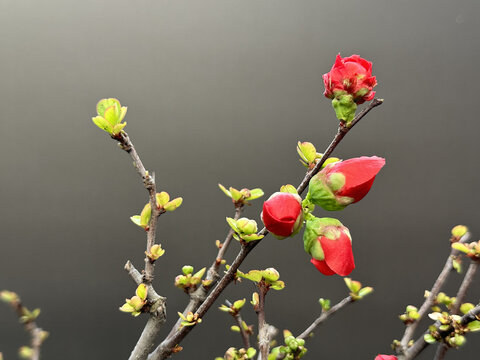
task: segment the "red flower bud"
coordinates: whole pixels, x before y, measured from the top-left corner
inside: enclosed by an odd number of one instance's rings
[[[383,355],[379,354],[375,359],[376,360],[397,360],[397,357],[393,355]]]
[[[330,218],[315,218],[307,221],[303,238],[305,251],[312,256],[311,262],[322,274],[327,275],[337,274],[343,276],[349,275],[355,267],[352,249],[351,236],[349,230],[341,222],[336,219]]]
[[[302,200],[299,195],[286,192],[277,192],[272,195],[264,202],[261,217],[264,224],[268,231],[278,238],[281,239],[294,235],[300,230],[303,224],[303,213],[301,204]]]
[[[338,53],[335,63],[330,71],[323,75],[325,90],[324,95],[331,99],[347,94],[352,95],[353,99],[356,104],[362,104],[363,102],[372,100],[375,94],[372,90],[377,83],[375,76],[372,76],[372,63],[362,58],[358,55],[353,55],[349,57],[343,58]]]
[[[307,197],[312,203],[330,211],[341,210],[348,205],[359,201],[368,193],[373,183],[376,176],[385,163],[385,159],[375,156],[371,157],[361,157],[333,163],[328,165],[312,178],[309,184],[309,191]]]

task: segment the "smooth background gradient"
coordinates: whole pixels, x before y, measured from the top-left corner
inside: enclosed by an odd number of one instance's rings
[[[128,107],[127,130],[148,169],[156,172],[158,188],[185,199],[178,211],[161,217],[158,235],[166,253],[156,265],[156,290],[168,298],[168,322],[163,331],[165,337],[188,298],[171,284],[183,265],[209,266],[215,255],[214,240],[223,239],[228,228],[224,218],[234,213],[230,202],[219,190],[216,183],[237,187],[262,187],[268,196],[285,183],[297,184],[305,174],[295,150],[297,140],[313,142],[321,152],[336,132],[337,123],[329,101],[323,97],[322,74],[330,70],[336,55],[358,54],[374,62],[378,97],[385,98],[385,104],[371,112],[343,141],[334,154],[342,158],[374,154],[388,159],[368,196],[361,202],[333,215],[319,210],[316,215],[338,217],[353,233],[356,268],[350,276],[376,288],[372,295],[330,319],[307,344],[310,359],[373,359],[377,353],[390,353],[389,343],[403,334],[403,325],[397,318],[407,304],[421,304],[424,289],[430,288],[449,252],[449,230],[458,223],[468,224],[477,240],[480,233],[478,200],[479,54],[480,3],[476,0],[365,1],[286,1],[234,0],[201,1],[59,0],[41,1],[1,0],[0,5],[0,207],[0,287],[18,292],[29,306],[43,309],[38,323],[52,334],[41,350],[45,360],[127,359],[143,327],[146,317],[134,318],[117,310],[136,289],[122,268],[128,258],[139,268],[143,266],[144,234],[128,220],[148,199],[129,157],[91,122],[98,99],[115,96]],[[320,313],[319,297],[340,301],[347,293],[340,276],[326,277],[315,271],[303,249],[300,235],[280,242],[269,236],[255,250],[240,269],[276,267],[287,284],[286,290],[267,295],[267,322],[298,334]],[[241,347],[240,336],[230,331],[231,317],[215,309],[226,299],[250,298],[255,286],[247,282],[229,287],[198,327],[182,343],[184,349],[175,359],[212,359],[223,354],[229,346]],[[15,359],[17,348],[29,339],[7,305],[0,306],[0,349],[8,360]],[[480,348],[477,333],[462,350],[449,352],[450,359],[474,359]],[[453,273],[446,289],[453,297],[461,277]],[[259,221],[261,199],[244,213]],[[476,303],[480,296],[477,278],[467,298]],[[243,312],[248,324],[257,322],[249,305]],[[235,242],[227,255],[230,262],[239,247]],[[432,359],[434,350],[431,346],[420,359]]]

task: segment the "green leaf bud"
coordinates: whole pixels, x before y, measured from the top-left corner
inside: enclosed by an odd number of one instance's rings
[[[187,265],[186,265],[182,267],[182,271],[184,275],[187,275],[192,273],[194,269],[193,266]]]

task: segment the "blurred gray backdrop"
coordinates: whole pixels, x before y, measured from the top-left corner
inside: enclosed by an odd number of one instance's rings
[[[352,231],[356,266],[352,277],[376,288],[374,294],[330,319],[307,344],[310,359],[373,359],[377,353],[390,353],[389,344],[403,333],[403,325],[397,318],[407,304],[420,304],[425,289],[430,288],[448,254],[450,228],[460,222],[469,226],[478,240],[479,129],[478,108],[480,3],[476,0],[387,1],[383,0],[345,1],[222,0],[213,1],[71,1],[0,0],[0,206],[0,288],[18,291],[27,306],[42,308],[39,324],[52,333],[43,348],[43,359],[127,359],[146,321],[117,311],[135,287],[122,268],[128,258],[139,268],[143,266],[144,233],[128,220],[148,199],[128,156],[91,122],[98,99],[115,96],[128,108],[127,129],[148,169],[156,171],[158,188],[185,199],[181,209],[160,218],[159,239],[166,251],[156,267],[156,290],[168,298],[168,322],[161,335],[165,336],[188,300],[183,292],[173,287],[173,280],[185,263],[199,268],[210,264],[215,254],[214,240],[223,238],[228,228],[224,217],[233,215],[232,205],[216,186],[262,187],[268,195],[287,183],[297,184],[305,174],[295,150],[297,140],[313,142],[320,151],[328,145],[338,126],[329,100],[323,98],[322,74],[329,70],[337,53],[347,56],[357,53],[371,61],[378,80],[377,95],[386,100],[356,127],[334,153],[342,158],[373,154],[387,158],[387,164],[377,178],[372,191],[362,202],[335,214]],[[319,297],[340,301],[347,294],[341,277],[325,277],[315,270],[304,252],[300,236],[280,242],[268,236],[249,257],[241,269],[277,267],[288,288],[268,295],[267,321],[298,334],[320,313]],[[212,359],[223,354],[229,346],[242,346],[238,334],[230,332],[231,317],[216,310],[218,301],[202,322],[181,345],[185,348],[175,359]],[[0,308],[0,348],[7,360],[16,358],[17,348],[29,340],[10,309],[3,304]],[[449,352],[450,359],[474,359],[480,348],[480,335],[472,335],[465,349]],[[219,300],[251,297],[254,286],[246,282],[230,287]],[[262,201],[257,201],[245,213],[258,221]],[[479,300],[478,278],[467,297],[472,303]],[[446,290],[454,295],[460,277],[453,274]],[[247,305],[244,315],[248,323],[255,323],[255,315]],[[434,348],[429,348],[420,359],[432,359]],[[231,261],[239,245],[234,244],[227,257]]]

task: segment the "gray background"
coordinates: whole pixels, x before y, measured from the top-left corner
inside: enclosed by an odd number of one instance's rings
[[[0,0],[0,182],[1,208],[0,287],[19,292],[28,306],[42,308],[39,324],[52,333],[42,350],[44,359],[126,359],[146,320],[120,313],[117,309],[135,288],[122,269],[127,258],[142,267],[145,234],[128,220],[147,202],[146,194],[128,158],[107,135],[92,125],[96,102],[103,97],[117,97],[129,107],[126,128],[148,168],[156,171],[159,189],[184,198],[184,205],[175,213],[160,218],[159,240],[167,251],[156,267],[156,289],[168,299],[169,317],[164,336],[188,298],[171,284],[184,263],[198,268],[210,264],[215,253],[214,240],[223,238],[227,228],[224,216],[232,214],[231,205],[217,187],[218,182],[239,188],[260,186],[268,195],[286,183],[298,184],[304,173],[295,150],[297,140],[312,141],[321,152],[333,137],[337,124],[329,101],[323,97],[322,74],[329,70],[338,51],[344,56],[356,53],[374,62],[378,96],[386,102],[363,120],[337,149],[336,155],[343,158],[375,154],[388,159],[370,194],[360,203],[335,214],[316,213],[338,217],[352,231],[356,264],[352,277],[376,288],[373,295],[332,318],[307,345],[310,359],[372,359],[378,353],[389,353],[389,343],[403,334],[403,326],[397,318],[407,304],[420,304],[424,289],[429,288],[447,257],[449,229],[463,222],[478,236],[478,164],[479,4],[478,0],[380,1],[225,1],[42,1]],[[319,314],[318,297],[327,297],[337,302],[347,294],[341,277],[324,277],[310,265],[299,236],[280,242],[268,236],[249,257],[241,269],[276,267],[287,284],[286,290],[268,295],[267,321],[298,334]],[[213,359],[231,346],[241,346],[238,335],[230,332],[231,318],[215,309],[220,301],[182,344],[185,349],[176,359]],[[0,306],[0,348],[7,360],[16,358],[16,349],[28,340],[9,308]],[[473,335],[465,349],[448,353],[451,359],[473,359],[479,350],[478,335]],[[221,299],[249,298],[255,287],[246,282],[230,287]],[[262,201],[257,201],[245,214],[258,220]],[[468,297],[474,303],[480,295],[477,279]],[[460,277],[453,275],[447,287],[453,296]],[[243,313],[250,324],[256,320],[249,306]],[[239,245],[234,243],[227,259],[231,260]],[[420,358],[432,358],[433,347]]]

